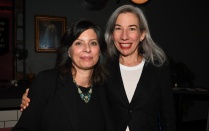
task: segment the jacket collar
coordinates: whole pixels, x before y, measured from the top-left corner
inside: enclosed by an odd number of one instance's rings
[[[112,62],[110,67],[109,67],[112,73],[111,76],[112,74],[111,78],[112,76],[116,82],[117,80],[117,83],[112,83],[116,85],[114,86],[119,92],[119,93],[126,104],[129,103],[125,90],[123,83],[121,74],[119,64],[119,57],[118,59],[114,59]],[[146,83],[151,81],[148,81],[150,76],[152,76],[152,72],[153,73],[155,69],[151,63],[145,61],[145,62],[140,79],[138,83],[133,97],[131,101],[131,103],[135,103],[134,102],[140,94],[142,89],[145,88]]]

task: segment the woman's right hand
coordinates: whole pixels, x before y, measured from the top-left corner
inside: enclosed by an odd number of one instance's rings
[[[21,107],[20,110],[21,112],[29,106],[30,99],[27,97],[29,89],[30,88],[27,88],[25,93],[23,94],[22,98],[22,102],[20,106]]]

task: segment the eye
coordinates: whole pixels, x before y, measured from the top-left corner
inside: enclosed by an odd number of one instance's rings
[[[115,30],[121,30],[121,27],[116,26],[114,29]]]
[[[78,45],[82,45],[82,43],[78,41],[75,41],[74,44],[75,45],[80,46]]]
[[[97,41],[92,41],[90,44],[95,46],[99,44],[98,43]]]
[[[135,29],[137,28],[132,27],[128,30],[133,31],[137,30]]]

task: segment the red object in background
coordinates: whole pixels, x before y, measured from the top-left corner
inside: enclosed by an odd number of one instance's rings
[[[8,47],[8,51],[1,53],[0,58],[0,80],[10,80],[14,79],[14,70],[13,53],[13,21],[13,15],[12,10],[8,10],[5,8],[10,7],[12,7],[12,0],[0,0],[0,7],[6,7],[4,8],[0,8],[0,18],[4,18],[8,19],[8,37],[8,43],[7,41]],[[3,9],[5,10],[2,10]]]
[[[11,131],[12,128],[0,128],[0,131]]]
[[[12,0],[0,0],[0,6],[5,7],[5,6],[8,7],[12,7]]]

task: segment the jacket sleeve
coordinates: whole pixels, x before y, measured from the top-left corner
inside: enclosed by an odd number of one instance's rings
[[[32,131],[36,131],[40,130],[38,129],[41,124],[40,124],[45,108],[47,104],[47,101],[50,95],[53,91],[53,82],[55,82],[55,80],[52,80],[52,79],[55,74],[52,74],[48,71],[44,71],[40,73],[39,73],[36,78],[31,85],[30,88],[28,95],[31,101],[28,107],[28,108],[23,111],[21,116],[18,122],[14,127],[12,130],[13,131],[24,131],[28,130]]]
[[[171,75],[170,70],[170,66],[168,65],[164,65],[162,68],[161,80],[161,84],[160,107],[160,126],[162,131],[174,131],[176,130],[175,119],[175,112],[174,103],[172,87]]]

